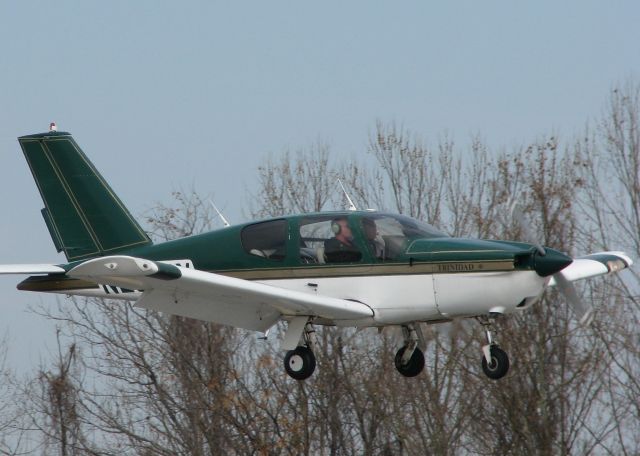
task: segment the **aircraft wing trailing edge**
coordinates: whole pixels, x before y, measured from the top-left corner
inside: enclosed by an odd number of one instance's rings
[[[86,261],[70,270],[67,276],[144,292],[135,305],[147,309],[264,332],[283,317],[316,316],[334,320],[355,320],[373,317],[373,312],[367,304],[285,289],[250,281],[149,260],[126,256],[107,256]]]

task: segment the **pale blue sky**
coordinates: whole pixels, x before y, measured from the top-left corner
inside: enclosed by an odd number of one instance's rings
[[[157,201],[169,202],[170,191],[181,186],[212,194],[229,218],[238,222],[259,163],[270,153],[311,144],[318,139],[328,142],[336,154],[362,154],[376,119],[395,121],[432,141],[446,129],[462,144],[479,132],[492,147],[511,147],[553,130],[569,138],[600,113],[608,91],[615,82],[640,75],[640,3],[636,1],[539,1],[535,2],[459,1],[246,2],[133,0],[87,1],[0,1],[0,190],[3,221],[0,225],[0,263],[62,261],[53,248],[39,211],[42,204],[15,137],[45,130],[52,119],[65,131],[70,131],[134,214],[139,214]],[[8,328],[12,343],[10,359],[22,366],[36,363],[42,346],[38,334],[51,329],[39,317],[22,312],[28,303],[41,301],[40,296],[15,292],[18,276],[0,278],[0,292],[3,317],[0,332]]]

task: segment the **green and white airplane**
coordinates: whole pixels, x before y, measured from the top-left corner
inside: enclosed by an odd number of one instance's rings
[[[31,275],[17,286],[23,290],[134,301],[137,307],[266,333],[282,319],[288,324],[280,347],[288,351],[283,362],[286,371],[293,379],[304,380],[315,370],[315,324],[357,328],[395,326],[403,329],[404,343],[395,356],[396,369],[406,377],[418,376],[424,366],[422,323],[440,323],[474,316],[485,327],[487,343],[483,346],[482,367],[488,378],[501,379],[509,369],[509,357],[496,343],[492,323],[497,316],[522,311],[537,301],[548,287],[559,286],[582,324],[591,320],[592,311],[580,302],[571,282],[620,271],[633,263],[623,252],[602,252],[574,259],[558,251],[530,243],[451,238],[424,223],[404,216],[372,211],[351,211],[294,215],[230,226],[198,235],[154,245],[69,133],[55,131],[25,136],[18,139],[44,202],[42,213],[57,250],[66,254],[67,264],[0,265],[0,273]]]

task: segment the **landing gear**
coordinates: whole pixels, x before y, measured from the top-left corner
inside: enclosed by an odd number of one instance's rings
[[[284,366],[286,371],[289,376],[297,380],[304,380],[308,378],[314,373],[316,366],[316,359],[312,349],[316,344],[316,339],[315,330],[311,322],[307,322],[304,327],[303,337],[306,344],[298,346],[293,350],[289,350],[286,354],[284,360]]]
[[[497,380],[505,376],[509,368],[509,359],[507,353],[496,345],[490,347],[490,355],[491,361],[489,364],[485,356],[482,357],[482,368],[484,372],[489,378]]]
[[[425,362],[423,351],[418,346],[418,342],[424,340],[418,326],[409,325],[402,327],[405,338],[405,345],[398,350],[394,360],[396,369],[405,377],[414,377],[421,373],[424,368]]]
[[[490,318],[486,317],[479,317],[478,321],[484,326],[487,340],[487,344],[482,347],[483,354],[482,361],[482,367],[483,371],[487,377],[496,380],[503,378],[507,373],[509,369],[509,359],[507,353],[501,349],[493,338],[494,329]]]
[[[417,347],[415,347],[413,353],[404,365],[402,361],[404,355],[407,350],[408,346],[402,346],[397,352],[395,356],[395,367],[404,377],[414,377],[421,373],[425,364],[424,353]]]
[[[289,376],[297,380],[305,380],[313,374],[316,366],[316,359],[311,349],[306,346],[298,346],[296,349],[288,351],[284,359],[285,370]]]

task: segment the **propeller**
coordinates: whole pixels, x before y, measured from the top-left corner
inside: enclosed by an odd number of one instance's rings
[[[584,304],[579,298],[573,285],[563,274],[561,271],[553,275],[553,276],[559,289],[563,294],[579,321],[580,325],[586,327],[590,325],[594,318],[594,311],[592,307]]]
[[[514,200],[511,206],[511,215],[518,225],[525,240],[535,246],[537,256],[534,260],[534,269],[542,276],[552,275],[553,279],[577,318],[581,326],[585,327],[590,325],[594,318],[594,312],[592,307],[583,303],[580,299],[572,282],[566,278],[562,271],[570,262],[564,263],[560,256],[565,257],[566,261],[572,259],[551,249],[546,249],[538,240],[530,230],[521,204]],[[546,255],[549,253],[553,260]]]
[[[534,245],[539,255],[543,256],[546,254],[546,250],[533,234],[530,230],[521,204],[514,200],[511,205],[511,216],[513,220],[515,220],[523,236],[525,241]]]

